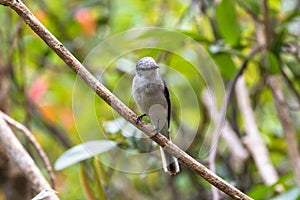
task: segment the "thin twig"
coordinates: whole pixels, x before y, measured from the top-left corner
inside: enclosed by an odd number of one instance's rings
[[[224,125],[225,121],[226,114],[229,103],[233,90],[238,79],[243,73],[247,66],[250,57],[254,55],[262,49],[261,46],[255,46],[251,51],[249,54],[248,58],[244,61],[242,65],[239,69],[233,80],[228,84],[226,91],[225,96],[221,110],[217,118],[217,122],[216,127],[213,133],[211,145],[211,147],[208,160],[209,164],[209,168],[214,172],[215,172],[215,160],[217,151],[217,147],[220,136],[221,132],[222,134],[222,129]],[[212,187],[212,190],[214,198],[218,198],[218,194],[214,187]]]
[[[300,104],[300,95],[297,91],[292,82],[282,68],[280,68],[280,71],[285,81],[289,87],[289,88],[292,92],[296,98],[296,99],[298,103],[299,106]]]
[[[247,66],[249,59],[261,50],[263,48],[260,46],[255,46],[249,54],[248,59],[245,60],[239,69],[233,80],[228,84],[225,95],[223,103],[219,116],[218,123],[213,134],[213,138],[211,148],[211,152],[214,148],[215,149],[216,144],[217,146],[219,135],[220,137],[221,130],[223,126],[226,113],[233,90],[236,83],[238,79],[243,73]]]
[[[44,41],[70,68],[76,72],[91,89],[118,113],[135,126],[142,131],[154,141],[161,146],[167,151],[178,158],[178,160],[201,176],[210,183],[230,196],[235,199],[252,199],[226,182],[182,150],[161,134],[151,125],[142,121],[136,125],[136,119],[137,115],[131,110],[96,79],[63,45],[59,40],[49,32],[22,2],[21,0],[0,0],[0,4],[8,6],[17,12],[38,36],[39,35]]]
[[[55,189],[55,175],[51,166],[51,164],[48,157],[36,139],[32,133],[22,124],[13,119],[1,111],[0,110],[0,114],[2,117],[6,122],[14,127],[24,133],[24,134],[33,145],[41,159],[49,175],[53,189]]]
[[[242,7],[252,18],[255,22],[260,23],[264,22],[260,19],[259,20],[259,16],[248,7],[245,4],[243,0],[239,1],[237,1],[238,5]]]
[[[21,90],[21,87],[18,82],[14,72],[15,72],[15,69],[13,68],[14,56],[14,50],[17,44],[17,39],[20,35],[22,31],[23,27],[22,20],[19,20],[16,26],[16,30],[14,31],[12,35],[9,39],[9,46],[7,54],[7,61],[6,65],[9,69],[11,78],[13,81],[13,82],[18,89],[19,90]]]

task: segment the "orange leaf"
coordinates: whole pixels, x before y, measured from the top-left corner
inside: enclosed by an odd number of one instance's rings
[[[75,19],[81,26],[83,33],[87,34],[88,35],[92,35],[96,33],[96,18],[90,10],[86,8],[82,8],[77,11],[75,15]]]
[[[28,96],[30,100],[37,104],[42,98],[47,91],[48,89],[49,84],[47,79],[42,77],[38,77],[38,78],[34,80],[29,89]]]

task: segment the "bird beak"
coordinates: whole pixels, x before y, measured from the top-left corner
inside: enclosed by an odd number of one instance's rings
[[[152,68],[156,69],[159,68],[159,65],[156,65]]]

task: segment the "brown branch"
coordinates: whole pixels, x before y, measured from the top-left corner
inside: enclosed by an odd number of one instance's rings
[[[45,189],[51,189],[51,187],[46,180],[45,180],[43,175],[30,156],[22,145],[12,131],[1,115],[0,120],[0,143],[1,145],[9,156],[11,158],[15,161],[20,169],[26,177],[31,183],[33,189],[37,192],[39,192]],[[53,200],[57,200],[59,199],[56,194],[52,194],[54,195],[49,196],[49,199]]]
[[[232,93],[235,85],[238,79],[243,73],[247,66],[249,60],[247,59],[246,59],[240,68],[232,81],[228,84],[225,95],[222,107],[219,115],[217,120],[218,122],[216,126],[215,131],[213,134],[213,138],[211,147],[210,160],[214,160],[215,158],[215,153],[212,152],[214,151],[216,144],[217,146],[219,135],[220,137],[221,130],[223,127],[224,123],[223,119],[225,119],[227,110]],[[249,57],[253,55],[258,51],[260,50],[260,47],[254,48],[255,50],[254,52],[254,50],[250,52]]]
[[[246,87],[244,77],[240,77],[235,87],[236,91],[236,96],[237,100],[242,116],[245,126],[245,130],[247,134],[244,138],[244,142],[252,156],[255,162],[261,177],[266,185],[272,185],[278,181],[278,175],[275,168],[272,164],[268,150],[265,144],[262,139],[255,120],[254,113],[251,107],[250,99],[248,91]]]
[[[15,163],[13,159],[9,158],[3,146],[0,143],[0,180],[5,199],[30,199],[31,191],[30,181],[29,181]],[[11,49],[15,49],[15,40],[20,31],[20,24],[24,24],[21,19],[19,19],[16,26],[15,30],[5,28],[5,27],[0,28],[0,40],[2,41],[2,48],[0,50],[0,111],[8,112],[10,91],[11,82],[9,81],[9,77],[12,71],[12,66],[8,64],[12,62]],[[11,12],[2,12],[2,17],[4,13],[8,21],[6,24],[10,27],[11,23]],[[4,45],[4,41],[6,41],[7,45]],[[12,75],[11,78],[15,78]],[[21,185],[23,187],[18,187]]]
[[[253,56],[263,48],[260,46],[254,46],[252,50],[250,52],[248,56],[239,69],[232,81],[228,84],[225,95],[222,107],[221,108],[220,112],[215,120],[217,121],[216,127],[213,133],[212,134],[212,138],[211,147],[208,160],[210,169],[214,172],[215,172],[215,160],[217,152],[217,147],[220,136],[222,132],[222,128],[224,127],[225,123],[226,114],[229,103],[229,101],[231,97],[236,83],[238,79],[243,73],[246,68],[250,58]],[[218,197],[218,195],[215,189],[213,187],[212,190],[214,197]]]
[[[225,119],[227,110],[229,103],[229,101],[231,97],[236,83],[240,76],[242,75],[246,68],[249,61],[249,59],[257,53],[262,50],[262,46],[261,46],[257,45],[259,46],[254,46],[252,50],[250,52],[248,56],[248,58],[246,58],[236,74],[232,80],[228,85],[226,89],[226,91],[222,107],[220,113],[218,117],[218,122],[216,126],[215,131],[213,134],[213,138],[214,138],[212,142],[211,150],[212,152],[218,142],[218,139],[220,135],[221,131],[222,128],[224,123],[223,119]],[[212,155],[210,155],[212,160],[214,160],[215,155],[213,155],[215,153],[211,153]]]
[[[100,97],[116,111],[128,121],[142,131],[154,141],[161,146],[165,148],[168,152],[177,157],[179,161],[197,173],[210,183],[230,196],[235,199],[252,199],[226,182],[182,150],[161,134],[157,132],[153,126],[145,122],[136,123],[136,114],[131,110],[98,81],[63,45],[63,44],[56,39],[38,20],[20,0],[0,0],[0,4],[8,6],[14,10],[30,26],[33,31],[41,37],[44,41],[71,69],[75,71],[90,88],[96,92],[99,97]]]
[[[28,129],[22,124],[16,121],[4,113],[0,111],[0,116],[9,124],[13,126],[17,129],[24,133],[25,135],[28,139],[33,145],[36,150],[41,158],[44,165],[49,175],[52,185],[52,186],[55,190],[55,175],[52,168],[48,157],[36,139]]]
[[[260,18],[259,20],[259,16],[254,12],[246,5],[245,5],[244,1],[237,1],[238,5],[242,7],[246,12],[247,13],[249,14],[254,21],[258,23],[262,23],[263,22]]]
[[[215,130],[212,135],[211,149],[210,151],[208,160],[209,164],[209,168],[212,172],[216,172],[215,159],[216,159],[218,142],[219,142],[220,135],[225,124],[225,120],[227,110],[234,86],[237,80],[242,74],[243,72],[246,68],[248,63],[248,59],[243,62],[243,63],[241,67],[237,73],[234,78],[228,85],[225,95],[223,104],[220,112],[216,119],[217,122]],[[214,199],[215,200],[219,199],[219,194],[215,187],[212,187],[213,200]]]
[[[291,81],[288,76],[285,72],[283,68],[280,68],[280,71],[286,83],[291,91],[294,95],[298,105],[299,108],[300,104],[300,94],[299,94],[294,86],[293,81],[292,83],[292,79]]]
[[[289,109],[285,101],[283,90],[280,77],[273,75],[275,76],[270,76],[268,79],[268,83],[272,91],[275,107],[277,110],[277,114],[282,126],[283,131],[284,135],[287,145],[287,149],[290,160],[291,163],[296,177],[295,178],[299,188],[300,188],[300,157],[297,134],[296,133],[289,111]]]
[[[268,50],[270,47],[270,46],[272,39],[272,30],[271,23],[269,15],[268,0],[262,0],[262,8],[263,18],[264,28],[265,44]]]
[[[230,124],[227,120],[225,120],[224,127],[222,131],[222,135],[221,136],[225,142],[231,153],[231,160],[232,162],[230,163],[234,170],[240,172],[242,168],[249,156],[248,150],[244,147],[240,139],[237,134],[232,128]],[[210,97],[209,94],[208,90],[204,90],[202,93],[201,97],[202,101],[204,104],[209,113],[211,118],[214,123],[218,123],[217,119],[219,118],[215,115],[216,105],[216,99],[213,95],[213,93]]]

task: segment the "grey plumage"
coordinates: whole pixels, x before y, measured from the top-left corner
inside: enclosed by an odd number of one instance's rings
[[[170,110],[171,108],[170,102],[169,93],[164,80],[158,73],[158,66],[153,58],[149,57],[144,57],[137,62],[136,67],[136,76],[134,77],[132,86],[133,96],[138,106],[142,111],[150,119],[152,123],[157,129],[161,133],[169,139]],[[180,171],[178,162],[176,158],[165,151],[161,148],[161,152],[162,160],[164,171],[168,172],[171,175],[175,175]]]

